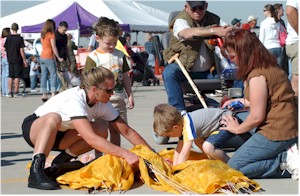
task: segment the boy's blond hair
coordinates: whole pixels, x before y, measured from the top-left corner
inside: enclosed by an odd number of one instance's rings
[[[163,133],[170,132],[172,127],[175,125],[183,124],[182,123],[182,117],[179,111],[173,106],[166,104],[159,104],[154,108],[154,112],[153,116],[154,118],[153,127],[154,131],[159,135],[162,135]]]

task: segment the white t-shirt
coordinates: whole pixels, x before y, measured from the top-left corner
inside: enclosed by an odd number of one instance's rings
[[[288,35],[286,39],[286,44],[289,45],[295,43],[299,40],[298,36],[296,32],[289,23],[288,21],[287,23],[287,29]],[[287,4],[285,4],[293,7],[297,9],[299,13],[299,0],[287,0]]]
[[[191,69],[192,72],[201,72],[208,71],[211,67],[213,64],[214,60],[209,58],[209,52],[211,52],[207,48],[204,42],[203,42],[200,44],[198,56],[192,68]],[[183,41],[183,39],[179,37],[179,32],[185,29],[191,28],[188,24],[186,20],[182,19],[176,19],[173,26],[173,33],[175,37],[179,40]],[[227,24],[223,21],[221,19],[219,25],[222,26],[226,25]]]
[[[114,91],[114,94],[112,95],[110,100],[122,100],[126,99],[126,96],[123,83],[123,61],[124,53],[117,49],[110,53],[103,52],[98,49],[96,49],[89,54],[89,56],[95,63],[97,67],[102,66],[108,69],[114,73],[116,84],[117,82],[116,87]]]
[[[259,38],[263,45],[268,49],[277,48],[281,48],[279,41],[279,22],[275,22],[275,21],[273,17],[266,17],[266,19],[262,21],[260,25],[260,29]]]
[[[34,70],[33,69],[38,67],[38,64],[37,63],[32,61],[30,64],[30,71],[29,76],[34,76],[38,75],[39,72],[38,69]]]
[[[34,113],[39,117],[43,116],[52,112],[57,113],[61,116],[63,122],[61,127],[58,129],[61,131],[65,131],[70,129],[74,129],[74,128],[71,122],[72,119],[81,118],[86,117],[91,123],[96,119],[102,119],[108,121],[112,121],[116,119],[119,115],[119,114],[113,107],[110,102],[104,103],[99,102],[90,107],[87,103],[85,90],[78,87],[75,87],[62,92],[48,100],[46,103],[37,108],[37,109]]]

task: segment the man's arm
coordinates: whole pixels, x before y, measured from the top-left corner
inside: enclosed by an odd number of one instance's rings
[[[215,36],[222,37],[226,35],[226,33],[232,29],[232,27],[226,26],[218,27],[214,26],[216,27],[196,27],[185,29],[179,32],[179,37],[180,37],[186,40],[191,39],[193,39],[194,36],[199,37],[204,37]]]
[[[26,57],[25,53],[24,48],[20,48],[20,53],[22,57],[24,66],[27,67],[28,67],[28,64],[26,60]]]
[[[298,35],[298,10],[296,8],[289,5],[287,5],[286,8],[286,15],[289,23]]]

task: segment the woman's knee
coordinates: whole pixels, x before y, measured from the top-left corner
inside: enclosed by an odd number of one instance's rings
[[[62,119],[60,115],[56,113],[50,113],[46,115],[43,121],[44,126],[46,126],[50,127],[54,129],[54,128],[58,130],[61,125],[62,121]]]
[[[239,171],[243,166],[240,164],[239,164],[237,160],[233,158],[230,158],[227,163],[230,167],[234,169]]]

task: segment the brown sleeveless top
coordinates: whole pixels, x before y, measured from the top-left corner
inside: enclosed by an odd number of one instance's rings
[[[266,80],[268,91],[268,95],[266,112],[266,116],[263,122],[258,126],[257,131],[258,132],[263,135],[270,140],[275,141],[283,141],[288,140],[294,138],[298,136],[298,112],[296,104],[296,100],[294,96],[294,92],[289,81],[285,72],[278,66],[274,67],[264,68],[255,69],[251,71],[245,83],[245,98],[251,101],[250,99],[249,84],[249,80],[254,77],[262,75],[266,78]]]

